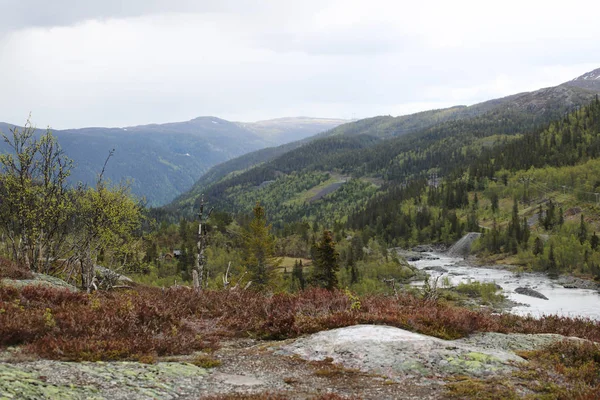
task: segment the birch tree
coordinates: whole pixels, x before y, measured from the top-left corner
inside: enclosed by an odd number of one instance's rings
[[[15,127],[10,130],[10,134],[0,133],[8,151],[0,155],[0,224],[9,243],[10,255],[14,260],[35,271],[48,272],[51,258],[59,256],[68,233],[67,228],[73,209],[68,195],[67,182],[73,163],[63,152],[56,139],[49,130],[36,137],[36,130],[28,120],[23,128]]]

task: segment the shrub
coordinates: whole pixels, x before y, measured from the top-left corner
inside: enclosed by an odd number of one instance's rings
[[[6,278],[11,279],[21,280],[28,279],[32,279],[33,275],[30,270],[10,260],[0,257],[0,279]]]
[[[115,360],[120,359],[149,360],[154,357],[181,354],[189,354],[195,351],[216,348],[221,338],[254,336],[260,338],[283,339],[324,330],[359,324],[384,324],[446,339],[456,339],[478,331],[533,333],[556,333],[600,341],[599,322],[553,316],[537,319],[506,314],[498,316],[485,311],[473,311],[405,294],[392,297],[377,295],[350,298],[345,292],[336,290],[311,289],[292,294],[269,295],[252,291],[205,291],[198,293],[184,288],[162,289],[138,287],[135,291],[82,293],[50,288],[32,286],[21,289],[0,286],[0,347],[23,344],[26,350],[46,358],[69,360]],[[360,308],[352,306],[356,301],[360,301]]]

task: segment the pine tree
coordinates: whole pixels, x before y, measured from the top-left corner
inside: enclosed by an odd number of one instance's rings
[[[323,231],[321,240],[315,245],[315,257],[313,261],[314,268],[313,271],[313,280],[316,285],[331,290],[337,288],[338,284],[337,272],[339,271],[339,265],[338,263],[339,255],[335,248],[332,232],[328,230]]]

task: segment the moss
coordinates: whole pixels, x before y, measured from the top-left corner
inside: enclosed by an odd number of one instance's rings
[[[221,361],[219,360],[206,355],[201,354],[195,357],[194,358],[190,363],[198,367],[205,368],[213,368],[217,367],[221,365]]]
[[[84,398],[89,399],[98,399],[102,398],[97,389],[89,386],[84,386],[78,387],[70,385],[55,385],[47,382],[36,373],[21,370],[8,364],[0,364],[0,390],[1,398],[13,399],[63,399],[67,400]]]

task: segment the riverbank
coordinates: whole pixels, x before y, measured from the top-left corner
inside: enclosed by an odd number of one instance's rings
[[[472,255],[465,258],[465,262],[474,267],[505,269],[517,273],[525,272],[548,277],[544,273],[526,269],[523,265],[518,264],[514,256],[499,255],[486,257],[483,258]],[[590,276],[577,276],[562,274],[553,279],[560,285],[566,288],[579,289],[600,290],[600,282],[595,280]]]
[[[490,265],[477,262],[472,258],[451,257],[446,254],[434,253],[420,253],[418,260],[409,262],[415,267],[428,273],[433,277],[451,287],[479,282],[498,285],[507,299],[517,304],[506,304],[501,307],[512,313],[523,315],[531,314],[539,318],[544,315],[554,314],[577,317],[600,319],[600,295],[596,282],[588,281],[574,277],[564,276],[557,279],[551,279],[544,274],[532,272],[524,272],[520,269],[508,268],[504,265]]]

